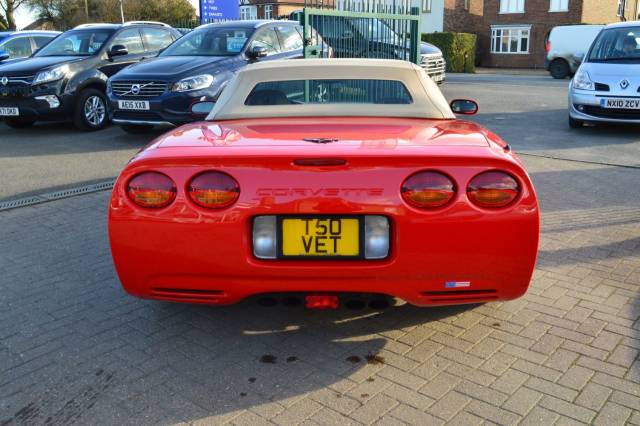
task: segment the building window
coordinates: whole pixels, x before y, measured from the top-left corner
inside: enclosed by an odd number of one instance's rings
[[[432,0],[421,0],[421,4],[422,12],[425,13],[430,13],[432,9]]]
[[[625,0],[618,0],[617,12],[617,16],[619,17],[623,17],[625,16],[626,6],[627,1]]]
[[[550,0],[550,7],[549,11],[552,12],[567,12],[568,10],[568,6],[569,0]]]
[[[525,0],[500,0],[500,13],[524,13],[524,6]]]
[[[529,54],[530,26],[525,26],[523,27],[492,27],[491,48],[491,53],[510,54]]]
[[[463,5],[464,10],[469,10],[470,5],[468,4],[470,4],[470,0],[464,0]]]
[[[264,19],[273,19],[273,5],[265,5],[264,8]]]
[[[256,6],[240,6],[240,19],[243,20],[253,20],[257,19],[257,10]]]

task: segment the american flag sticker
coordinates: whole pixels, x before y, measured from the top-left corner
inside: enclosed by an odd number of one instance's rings
[[[470,287],[471,283],[468,281],[449,281],[445,283],[445,288],[461,288]]]

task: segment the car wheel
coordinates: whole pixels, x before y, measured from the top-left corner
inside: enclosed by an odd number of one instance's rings
[[[582,121],[574,119],[573,118],[569,116],[569,127],[573,129],[575,129],[582,128],[584,124]]]
[[[34,120],[17,119],[11,118],[6,118],[4,121],[9,127],[18,129],[25,128],[29,127],[34,124]]]
[[[569,64],[563,59],[556,59],[552,61],[549,67],[549,71],[552,77],[556,79],[563,79],[567,77],[570,73]]]
[[[93,131],[103,129],[108,120],[107,105],[106,98],[103,92],[95,89],[85,89],[79,95],[74,114],[74,123],[79,129],[87,131]]]
[[[150,125],[121,125],[122,130],[128,133],[133,134],[141,134],[146,133],[152,130],[154,126]]]

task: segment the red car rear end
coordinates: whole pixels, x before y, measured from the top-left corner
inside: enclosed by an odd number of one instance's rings
[[[394,296],[419,306],[515,299],[526,292],[535,264],[538,243],[539,213],[535,191],[523,166],[498,137],[472,123],[453,120],[364,117],[324,118],[233,119],[219,123],[199,123],[179,128],[162,137],[135,157],[116,181],[110,205],[109,231],[114,261],[124,288],[134,296],[164,300],[213,304],[230,304],[252,295],[285,292],[312,294],[370,293]],[[153,209],[144,202],[160,203]]]

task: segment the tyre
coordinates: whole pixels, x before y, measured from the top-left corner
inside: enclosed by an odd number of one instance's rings
[[[30,127],[36,121],[32,120],[18,119],[12,118],[6,118],[3,120],[9,127],[18,129]]]
[[[570,75],[570,69],[569,65],[566,60],[562,59],[554,59],[549,66],[549,71],[552,77],[556,79],[563,79]]]
[[[574,119],[573,118],[569,116],[568,123],[569,121],[569,127],[573,129],[575,129],[582,128],[584,123],[582,121]]]
[[[136,134],[142,134],[147,133],[153,129],[153,125],[124,125],[124,124],[120,126],[125,133]]]
[[[108,120],[107,105],[106,97],[102,91],[90,88],[81,91],[78,97],[74,114],[74,123],[77,128],[87,131],[94,131],[104,128]]]

